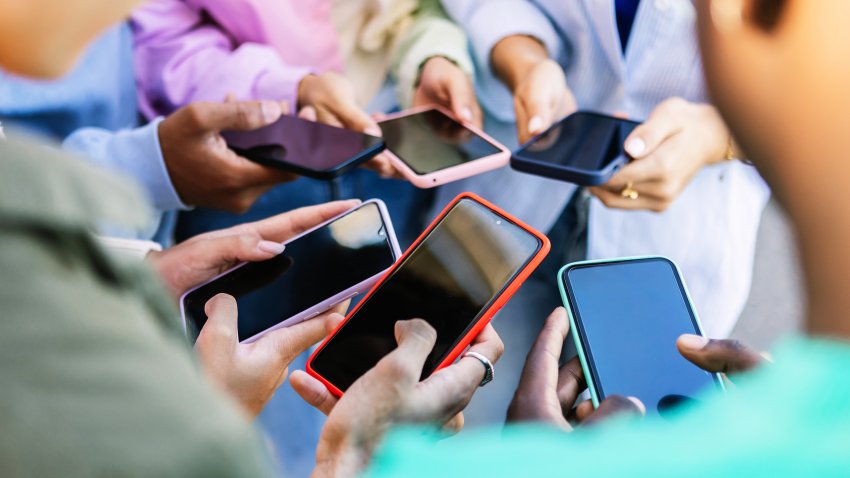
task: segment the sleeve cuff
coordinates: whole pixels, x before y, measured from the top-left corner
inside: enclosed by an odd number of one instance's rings
[[[190,208],[180,198],[171,181],[166,167],[159,141],[158,128],[163,118],[157,118],[144,127],[114,132],[99,129],[87,128],[76,131],[63,142],[63,149],[78,153],[104,168],[122,174],[131,178],[141,185],[155,208],[160,211],[165,211]]]

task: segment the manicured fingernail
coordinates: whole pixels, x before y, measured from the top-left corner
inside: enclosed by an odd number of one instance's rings
[[[542,128],[543,122],[542,118],[538,116],[534,116],[529,120],[528,127],[529,133],[535,133],[539,132]]]
[[[631,138],[625,145],[625,149],[627,153],[633,157],[638,157],[644,152],[646,148],[646,144],[642,139],[638,138]]]
[[[285,245],[277,242],[263,240],[259,242],[258,247],[259,250],[266,253],[278,255],[282,253],[285,249]]]
[[[280,117],[282,113],[281,106],[278,102],[274,101],[261,101],[261,110],[262,116],[265,122],[269,123],[275,121]]]
[[[464,107],[461,111],[461,118],[465,120],[466,121],[470,121],[470,123],[473,119],[473,113],[470,107]]]
[[[630,396],[626,398],[633,403],[634,403],[642,415],[646,415],[646,408],[644,404],[637,398],[632,396]]]
[[[691,334],[685,334],[678,339],[680,344],[689,349],[697,350],[701,349],[706,346],[709,340],[705,337],[695,335]]]
[[[364,130],[365,133],[374,136],[381,136],[382,132],[380,128],[376,125],[371,125]]]

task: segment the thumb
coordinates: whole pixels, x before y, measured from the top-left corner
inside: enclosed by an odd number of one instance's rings
[[[336,312],[330,312],[291,326],[272,331],[259,340],[272,342],[274,347],[287,363],[323,339],[327,334],[330,327],[338,325],[344,318]]]
[[[764,360],[763,356],[753,349],[736,340],[711,340],[701,336],[689,334],[684,334],[678,338],[676,345],[682,355],[688,360],[704,370],[711,372],[732,373],[744,372],[756,367]]]
[[[450,107],[454,115],[459,118],[468,123],[474,123],[476,119],[475,115],[476,103],[474,90],[471,86],[465,74],[461,73],[452,76],[448,84],[447,92],[448,92]]]
[[[414,383],[419,381],[425,361],[432,350],[436,341],[437,335],[436,330],[425,321],[421,319],[414,319],[395,322],[395,334],[398,346],[395,350],[383,358],[376,367],[391,368],[391,379]]]
[[[239,233],[227,236],[217,237],[203,242],[204,247],[197,257],[196,263],[206,262],[209,267],[213,268],[236,262],[255,262],[270,259],[282,253],[285,247],[282,243],[264,240],[258,234]]]
[[[215,296],[205,304],[205,311],[208,318],[199,335],[197,342],[198,347],[207,350],[220,352],[234,348],[238,343],[238,311],[235,297],[222,293]]]
[[[283,113],[281,102],[265,100],[263,101],[235,101],[220,103],[196,103],[189,106],[192,117],[201,129],[209,131],[240,130],[253,130],[270,124],[278,120]]]

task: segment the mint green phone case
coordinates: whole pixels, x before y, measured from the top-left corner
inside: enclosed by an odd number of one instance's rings
[[[573,311],[570,305],[565,286],[565,274],[572,267],[604,264],[637,260],[658,259],[669,261],[674,267],[676,274],[680,277],[685,297],[694,316],[698,334],[703,335],[702,326],[686,285],[678,266],[671,260],[662,256],[638,256],[633,257],[573,262],[564,266],[558,271],[557,278],[559,291],[570,322],[570,329],[590,394],[594,408],[598,407],[600,401],[593,378],[590,372],[587,356],[578,333],[574,333],[577,329]],[[716,380],[720,389],[725,390],[722,380]]]

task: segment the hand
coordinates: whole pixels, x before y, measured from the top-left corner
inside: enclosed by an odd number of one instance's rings
[[[265,126],[277,120],[283,112],[283,106],[279,102],[269,101],[239,102],[230,101],[222,103],[195,103],[180,109],[164,120],[159,126],[158,133],[163,156],[170,179],[182,201],[190,205],[209,207],[234,212],[245,212],[264,191],[279,183],[294,180],[297,176],[261,165],[240,156],[228,148],[224,140],[219,133],[224,130],[251,130]]]
[[[347,79],[335,73],[326,73],[319,75],[309,75],[301,80],[298,89],[298,107],[299,111],[306,107],[312,107],[315,111],[316,119],[320,122],[377,136],[381,135],[379,125],[363,109],[358,106],[355,93],[352,85]]]
[[[627,209],[644,209],[659,212],[666,210],[685,188],[696,173],[704,166],[723,161],[730,141],[730,133],[716,109],[712,105],[691,103],[679,98],[672,98],[661,103],[644,123],[636,128],[625,141],[624,148],[633,160],[614,175],[607,184],[590,189],[607,207]],[[621,193],[628,185],[639,194],[636,199],[624,197]]]
[[[189,289],[214,277],[241,262],[266,260],[280,254],[284,249],[281,243],[356,206],[359,200],[333,202],[315,206],[301,208],[260,221],[202,234],[161,252],[151,252],[147,258],[174,297],[178,298]]]
[[[586,387],[579,359],[574,358],[559,368],[559,361],[563,344],[567,337],[569,326],[565,309],[559,306],[547,319],[535,343],[529,353],[518,386],[508,410],[507,417],[508,422],[521,422],[528,421],[549,423],[568,431],[573,429],[567,419],[569,415],[585,425],[596,423],[615,415],[626,413],[645,414],[645,407],[637,398],[629,397],[611,396],[602,401],[595,412],[589,402],[585,402],[580,411],[572,412],[573,406],[578,396]]]
[[[770,361],[766,354],[760,353],[746,345],[736,340],[722,339],[710,339],[696,335],[684,334],[677,339],[677,347],[682,356],[699,367],[709,372],[727,374],[735,374],[749,371],[759,366],[766,361]]]
[[[514,105],[516,116],[519,143],[523,144],[529,141],[535,136],[543,132],[556,121],[576,111],[577,107],[576,101],[572,93],[567,86],[562,67],[553,60],[547,59],[534,65],[519,82],[514,90]]]
[[[475,89],[470,78],[456,64],[444,57],[437,56],[428,59],[422,68],[416,88],[414,92],[412,104],[414,107],[435,104],[439,105],[449,110],[457,117],[480,128],[483,121],[483,116],[479,105],[477,101]]]
[[[237,311],[236,299],[226,294],[218,294],[207,303],[205,308],[208,318],[198,337],[195,348],[207,377],[218,387],[238,402],[250,417],[256,417],[287,377],[288,367],[292,360],[322,339],[342,321],[349,302],[338,306],[335,310],[289,327],[271,331],[249,345],[238,342]]]
[[[469,402],[484,376],[484,367],[476,358],[466,357],[420,381],[423,366],[436,341],[436,331],[422,319],[396,322],[395,331],[398,347],[352,385],[340,400],[335,398],[320,382],[303,372],[295,371],[290,379],[293,389],[308,402],[328,415],[317,449],[317,465],[314,476],[353,476],[366,466],[375,447],[392,424],[403,422],[443,424],[452,421],[455,427],[463,426],[458,414]],[[470,349],[487,357],[494,364],[503,353],[503,344],[493,328],[489,324],[472,343]]]

